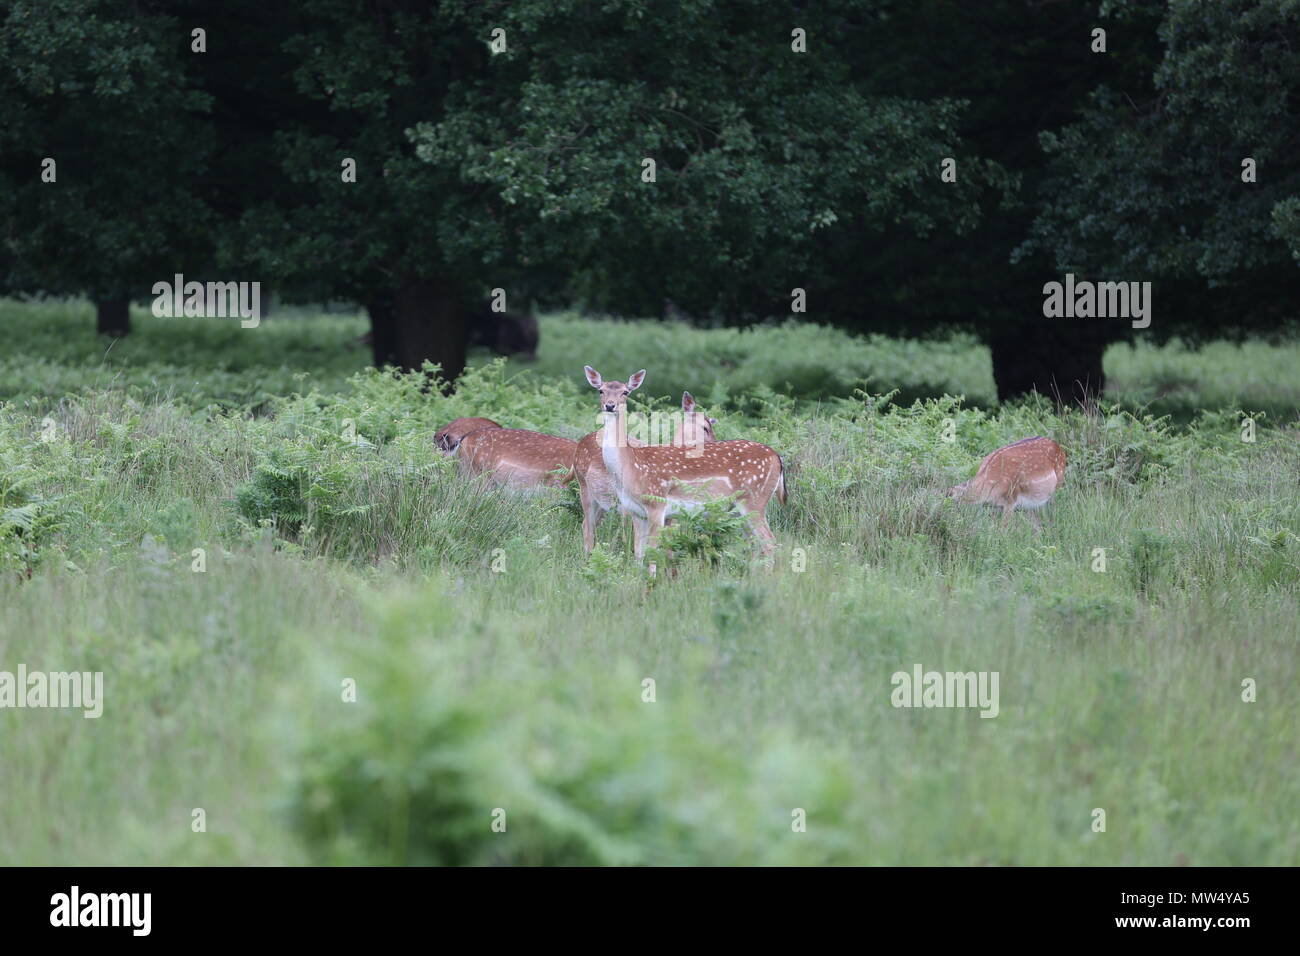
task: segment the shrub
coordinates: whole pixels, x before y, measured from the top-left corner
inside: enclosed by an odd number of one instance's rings
[[[318,721],[292,748],[286,805],[289,819],[315,861],[397,865],[494,864],[562,865],[846,862],[855,855],[844,816],[849,773],[837,757],[797,747],[779,734],[763,742],[757,759],[746,762],[710,740],[688,701],[669,707],[642,703],[638,674],[622,661],[611,670],[578,663],[562,682],[518,660],[488,670],[476,665],[475,645],[457,638],[459,627],[443,588],[389,603],[378,643],[321,668]],[[819,808],[818,835],[788,839],[790,816],[780,801],[787,781],[796,781],[802,805]],[[357,703],[339,704],[337,674],[354,676],[359,692]],[[574,710],[571,687],[589,688],[584,710]],[[299,703],[286,722],[301,726]]]

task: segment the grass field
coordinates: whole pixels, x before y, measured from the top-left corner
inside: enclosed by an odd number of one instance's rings
[[[317,315],[300,308],[281,309],[255,330],[242,330],[237,323],[153,318],[146,309],[134,308],[132,320],[140,335],[122,339],[109,349],[93,331],[93,309],[85,303],[22,304],[0,298],[0,327],[6,332],[6,348],[0,354],[0,401],[42,396],[56,399],[88,389],[115,388],[149,400],[164,398],[198,409],[215,402],[229,407],[252,406],[303,390],[340,393],[370,359],[369,349],[355,342],[369,327],[365,317],[352,314]],[[592,319],[556,313],[542,318],[544,332],[536,363],[509,361],[508,372],[531,371],[541,379],[571,380],[575,361],[603,368],[638,362],[656,371],[645,390],[667,397],[688,389],[720,406],[767,388],[805,402],[851,395],[856,387],[878,394],[894,392],[895,404],[945,395],[963,396],[968,407],[990,407],[997,404],[989,351],[970,336],[922,344],[879,336],[857,337],[829,328],[795,325],[748,330],[697,330],[676,324]],[[1179,343],[1112,345],[1105,358],[1109,400],[1130,411],[1169,417],[1184,425],[1202,409],[1246,409],[1264,413],[1272,424],[1300,419],[1300,339],[1282,344],[1218,342],[1194,351]],[[481,366],[493,357],[479,350],[471,362]]]
[[[0,864],[461,863],[1294,865],[1300,862],[1300,720],[1293,702],[1300,677],[1300,344],[1112,349],[1106,360],[1119,404],[1059,415],[1042,402],[995,406],[987,353],[967,339],[920,345],[789,326],[742,333],[548,316],[533,367],[480,359],[452,398],[421,391],[417,380],[365,372],[358,318],[273,316],[252,331],[218,320],[158,320],[136,312],[136,332],[105,353],[85,305],[0,305],[0,671],[103,671],[104,711],[0,709]],[[583,556],[574,493],[518,500],[462,482],[429,441],[438,424],[467,413],[577,438],[592,426],[595,393],[580,380],[584,361],[613,378],[647,367],[647,399],[665,406],[686,386],[718,420],[719,438],[750,437],[780,450],[788,466],[790,502],[769,512],[779,543],[773,571],[764,571],[726,522],[705,518],[679,527],[679,551],[717,549],[650,583],[631,560],[621,522],[608,518],[593,557]],[[1071,458],[1065,485],[1045,514],[1043,534],[938,496],[996,446],[1034,433],[1056,437]],[[1000,713],[891,706],[891,675],[923,669],[1000,674]],[[1244,414],[1258,418],[1254,442],[1242,441]]]

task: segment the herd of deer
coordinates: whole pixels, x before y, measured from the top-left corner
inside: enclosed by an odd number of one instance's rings
[[[606,512],[617,506],[633,519],[635,555],[640,562],[672,515],[697,509],[709,500],[728,499],[746,517],[767,558],[776,544],[765,513],[773,495],[784,505],[786,498],[784,466],[779,454],[766,445],[744,439],[717,441],[712,427],[717,421],[700,413],[690,392],[682,393],[682,411],[669,444],[649,444],[628,432],[628,397],[644,382],[645,370],[638,371],[625,382],[604,380],[590,365],[583,369],[588,383],[598,391],[602,426],[579,441],[527,430],[505,428],[489,418],[458,418],[435,432],[435,445],[447,454],[457,456],[463,475],[483,475],[506,489],[532,490],[577,482],[582,504],[584,549],[589,553],[594,549],[596,529]],[[1026,509],[1035,526],[1041,526],[1036,511],[1049,501],[1064,477],[1066,458],[1059,444],[1046,437],[1031,437],[1000,448],[984,458],[975,477],[943,492],[957,500],[1002,507],[1004,525],[1016,508]]]

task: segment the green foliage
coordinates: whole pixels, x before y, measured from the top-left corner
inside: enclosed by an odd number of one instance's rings
[[[272,522],[284,531],[295,532],[308,518],[304,487],[308,481],[306,470],[301,465],[284,461],[284,456],[275,456],[259,466],[252,479],[236,491],[236,504],[240,515],[260,525],[264,522]]]
[[[48,474],[37,462],[38,455],[26,451],[23,447],[34,441],[16,419],[5,415],[5,407],[0,405],[0,574],[29,575],[38,569],[55,534],[70,515],[70,509],[60,494],[42,492],[42,487],[48,487]]]
[[[1300,537],[1286,528],[1279,528],[1270,534],[1250,538],[1249,542],[1253,547],[1251,558],[1257,565],[1259,578],[1263,586],[1292,587],[1300,580]]]
[[[748,543],[745,537],[748,527],[748,520],[736,511],[730,499],[704,501],[698,509],[676,514],[660,534],[654,549],[649,556],[665,567],[669,566],[668,554],[685,559],[701,562],[708,567],[717,567],[725,562],[733,564],[742,559],[742,550]]]
[[[600,587],[606,585],[613,576],[624,570],[625,562],[617,555],[611,552],[603,542],[599,542],[587,557],[585,564],[578,571],[579,575],[595,586]]]
[[[213,101],[186,73],[198,58],[179,53],[187,33],[178,20],[145,5],[108,3],[101,0],[15,0],[0,11],[0,202],[0,221],[7,228],[0,252],[0,291],[50,294],[143,295],[156,280],[208,261],[215,212],[204,186],[213,147],[213,133],[204,119]],[[55,160],[57,180],[42,181],[43,160]]]
[[[714,619],[719,633],[727,638],[743,637],[754,615],[762,603],[762,591],[751,585],[745,585],[733,580],[721,580],[714,588]]]
[[[444,594],[393,600],[384,611],[376,650],[347,654],[347,660],[322,671],[317,687],[329,688],[327,673],[355,674],[361,694],[355,706],[315,701],[319,724],[292,760],[289,816],[316,862],[412,865],[549,865],[797,863],[823,852],[829,861],[852,859],[846,809],[833,802],[846,787],[846,769],[833,751],[799,755],[783,737],[765,735],[752,762],[741,762],[711,741],[686,700],[671,706],[642,702],[631,661],[618,661],[612,672],[577,663],[562,683],[519,661],[491,673],[472,665],[472,647],[454,636],[456,622]],[[804,776],[805,799],[824,811],[820,834],[804,841],[789,831],[789,813],[770,813],[769,779],[789,774]],[[589,687],[588,715],[576,715],[571,706],[574,687]]]
[[[501,27],[511,45],[449,92],[446,114],[417,123],[409,133],[417,155],[442,180],[463,185],[444,205],[438,225],[442,252],[477,269],[487,255],[498,270],[518,256],[527,262],[578,263],[573,290],[593,306],[658,312],[665,288],[690,312],[786,311],[791,287],[818,273],[821,249],[851,233],[879,233],[888,223],[925,236],[939,226],[966,230],[979,218],[979,199],[1006,183],[998,167],[972,156],[951,188],[933,189],[939,158],[958,137],[961,104],[940,97],[924,100],[885,95],[853,80],[863,51],[836,39],[876,18],[875,3],[831,1],[801,11],[800,20],[817,52],[795,55],[759,0],[722,3],[702,0],[655,13],[655,31],[645,30],[641,3],[610,3],[596,10],[575,3],[517,4],[494,12],[464,7],[464,23],[476,37]],[[656,161],[656,182],[642,183],[643,160]]]
[[[1158,32],[1164,55],[1142,90],[1100,87],[1080,121],[1040,138],[1053,163],[1028,248],[1049,250],[1058,268],[1102,278],[1196,280],[1188,288],[1228,286],[1226,321],[1235,326],[1268,325],[1291,317],[1283,289],[1296,286],[1296,206],[1300,175],[1290,137],[1300,121],[1297,105],[1300,86],[1300,9],[1292,0],[1226,0],[1216,3],[1176,3],[1164,7]],[[1165,314],[1153,330],[1162,335],[1206,321],[1208,309],[1196,315]],[[1257,167],[1254,181],[1243,181],[1243,162],[1249,157]],[[1153,5],[1134,3],[1113,5],[1122,9]]]
[[[1173,549],[1172,542],[1163,536],[1145,529],[1139,529],[1133,533],[1130,549],[1130,573],[1134,589],[1140,593],[1148,594],[1171,560]]]
[[[202,14],[210,38],[238,37],[240,57],[184,54],[192,4],[172,2],[126,8],[96,0],[11,3],[0,26],[3,149],[2,220],[13,225],[0,287],[23,291],[144,293],[153,282],[182,268],[251,271],[284,293],[369,300],[404,277],[434,277],[461,292],[495,286],[575,293],[596,304],[658,312],[665,287],[691,312],[786,313],[791,285],[806,278],[822,291],[826,248],[891,228],[922,236],[974,226],[983,202],[1008,192],[1011,177],[961,142],[962,104],[946,95],[899,96],[863,79],[886,15],[875,0],[834,0],[799,13],[811,50],[796,54],[760,0],[699,0],[656,10],[651,31],[641,2],[587,4],[533,0],[491,9],[464,3],[359,7],[349,0],[319,0],[307,19],[249,0],[232,0]],[[40,143],[72,167],[57,190],[39,182]],[[963,159],[960,179],[936,190],[938,158],[955,153]],[[656,183],[641,182],[642,160],[658,163]],[[355,184],[341,178],[344,159],[358,163]],[[161,116],[170,150],[153,149]],[[499,28],[507,49],[491,51],[486,42]],[[97,163],[81,166],[93,141]]]
[[[1132,599],[1103,594],[1076,594],[1067,592],[1045,596],[1042,606],[1043,612],[1052,625],[1058,625],[1067,630],[1082,635],[1094,634],[1100,629],[1117,627],[1129,624],[1134,612],[1134,604]]]
[[[722,417],[720,438],[735,418],[773,421],[784,438],[794,431],[789,413],[825,400],[850,397],[859,386],[904,406],[918,399],[961,394],[970,406],[994,406],[996,397],[987,348],[965,335],[925,342],[873,336],[857,337],[835,329],[791,323],[747,329],[696,329],[677,323],[591,319],[567,312],[542,317],[542,343],[537,362],[503,361],[480,354],[452,397],[428,396],[420,379],[400,378],[397,391],[384,374],[363,372],[369,356],[352,341],[365,330],[365,320],[353,315],[275,315],[251,331],[222,319],[159,319],[138,308],[131,318],[136,332],[107,349],[95,332],[85,303],[21,303],[0,299],[0,323],[6,327],[8,348],[0,357],[0,400],[57,399],[89,389],[115,388],[146,402],[163,398],[200,413],[209,406],[266,413],[274,400],[310,390],[339,400],[336,435],[347,417],[361,434],[374,441],[401,433],[400,421],[434,424],[494,407],[509,411],[502,423],[578,438],[597,427],[594,394],[580,378],[582,364],[590,364],[613,378],[645,366],[650,372],[640,394],[660,398],[675,407],[685,389]],[[1300,345],[1284,342],[1211,343],[1194,350],[1182,342],[1117,344],[1106,353],[1107,398],[1130,412],[1145,411],[1187,425],[1206,407],[1262,410],[1281,424],[1300,417],[1300,386],[1289,373],[1300,360]]]

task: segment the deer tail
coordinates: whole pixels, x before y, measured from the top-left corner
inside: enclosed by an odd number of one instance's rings
[[[783,459],[778,455],[779,474],[776,492],[776,496],[779,502],[784,506],[787,501],[787,492]]]

